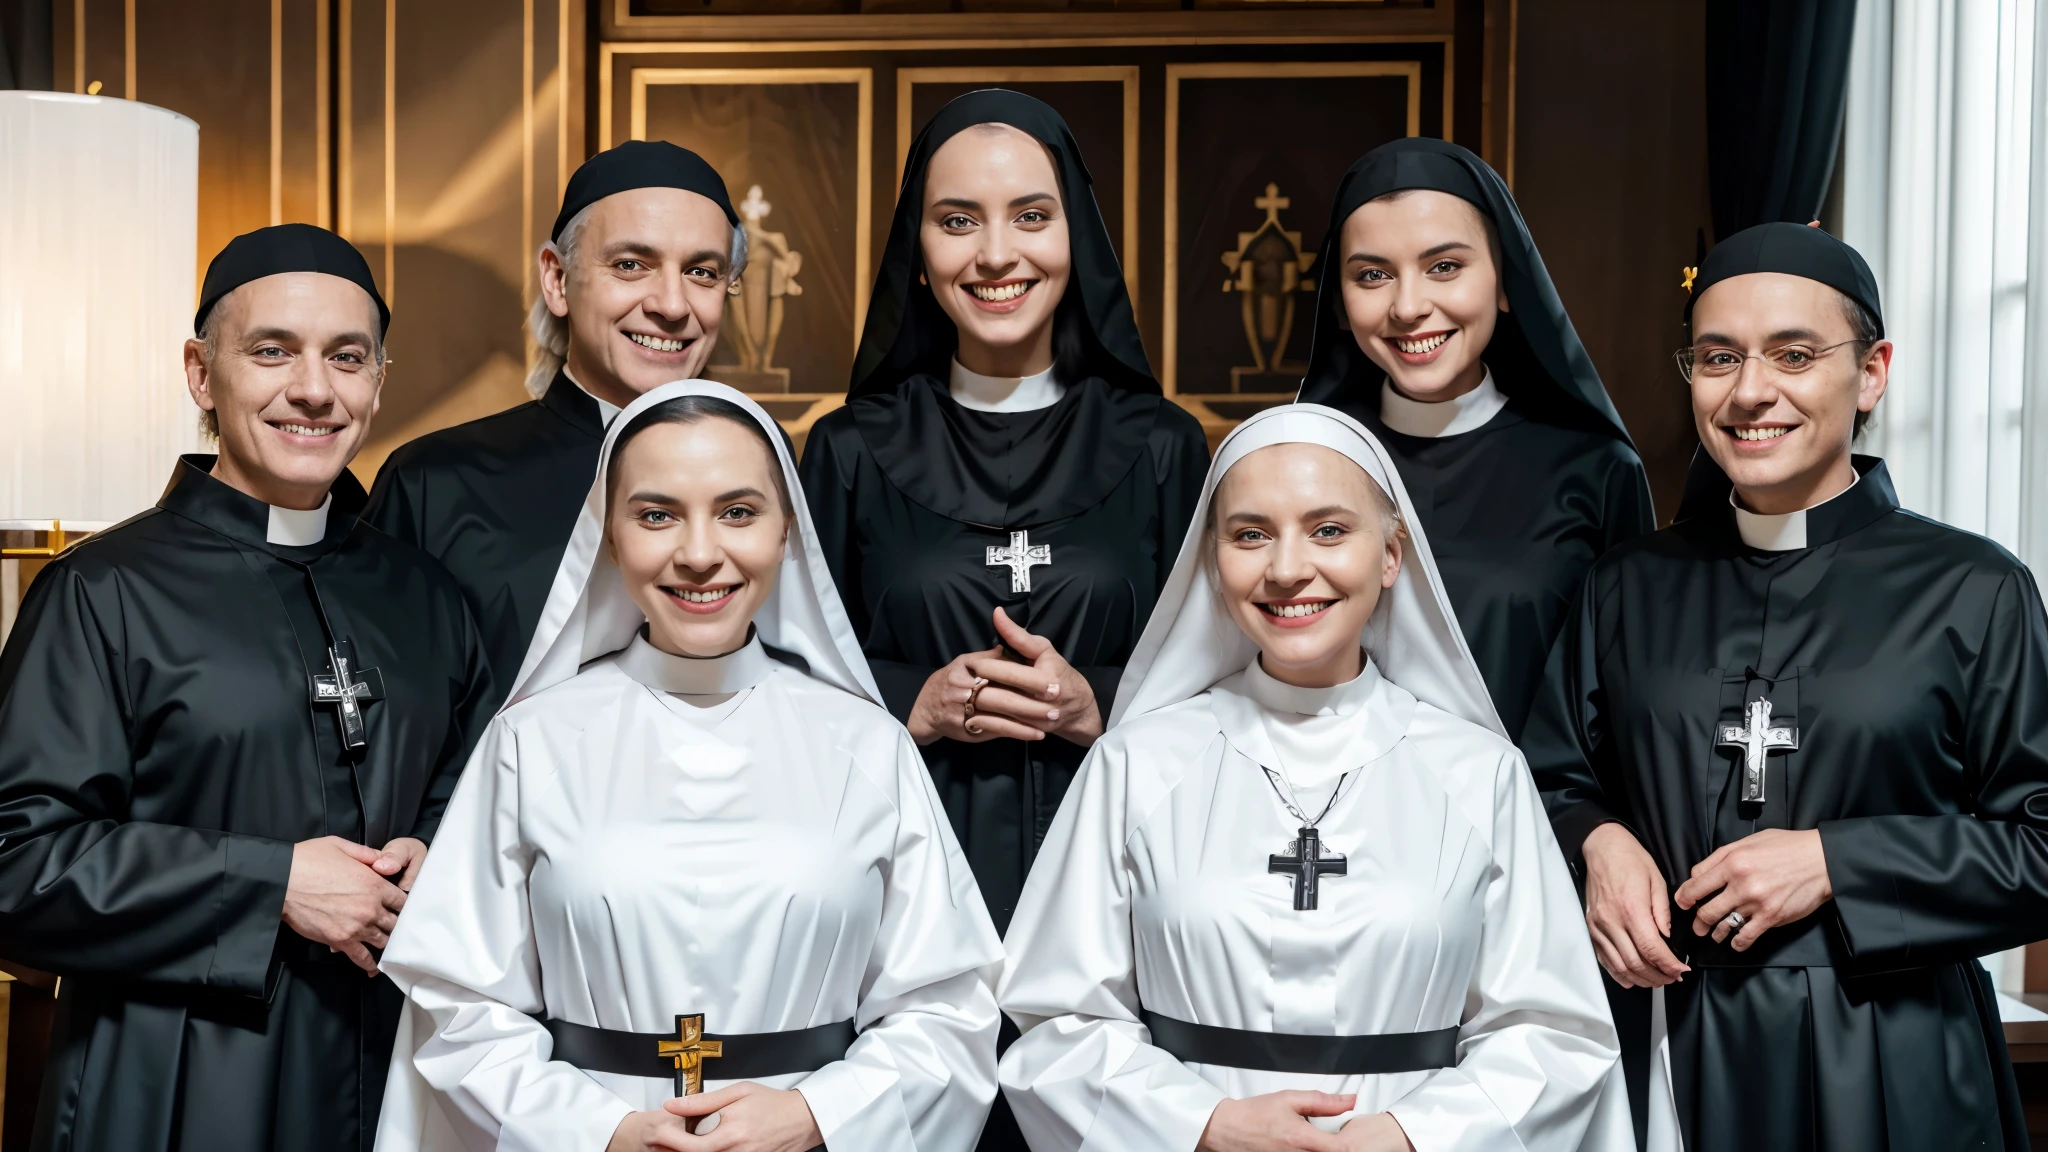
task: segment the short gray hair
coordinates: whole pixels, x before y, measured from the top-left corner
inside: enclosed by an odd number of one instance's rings
[[[528,327],[534,343],[533,361],[525,382],[527,393],[536,400],[544,395],[556,375],[564,366],[569,348],[569,326],[567,317],[558,317],[548,308],[544,294],[537,290],[529,306]],[[575,255],[594,204],[578,212],[564,227],[559,239],[544,242],[538,251],[554,251],[560,264],[565,270],[573,266]],[[747,266],[749,253],[748,239],[743,225],[733,225],[730,251],[728,282],[737,281]]]

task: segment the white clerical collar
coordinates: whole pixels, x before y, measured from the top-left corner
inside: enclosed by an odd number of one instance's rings
[[[1395,390],[1390,380],[1383,382],[1380,413],[1382,424],[1396,432],[1420,438],[1441,438],[1476,430],[1491,421],[1507,403],[1507,398],[1496,387],[1487,368],[1479,386],[1464,394],[1441,402],[1422,402],[1405,397]]]
[[[563,370],[564,376],[581,391],[587,395],[598,405],[601,425],[608,428],[611,422],[623,409],[598,396],[580,383],[565,366]]]
[[[1839,492],[1806,508],[1783,514],[1758,514],[1741,507],[1732,488],[1728,501],[1734,510],[1739,535],[1746,546],[1762,551],[1789,551],[1807,548],[1807,513],[1837,498],[1854,488],[1857,481],[1853,482]]]
[[[316,509],[308,510],[296,510],[270,505],[266,541],[271,544],[296,547],[306,547],[319,544],[324,538],[332,497],[331,492]]]
[[[1053,368],[1023,378],[986,376],[966,369],[956,359],[951,362],[949,389],[952,398],[963,407],[983,412],[1026,412],[1050,407],[1062,398],[1066,389],[1055,377]]]
[[[1356,679],[1328,688],[1303,688],[1282,683],[1265,672],[1255,656],[1245,671],[1218,684],[1211,694],[1226,738],[1246,757],[1282,773],[1294,787],[1315,788],[1381,757],[1404,737],[1415,709],[1415,697],[1383,677],[1369,657]]]
[[[648,641],[644,627],[617,657],[618,667],[635,681],[664,692],[688,696],[728,696],[757,685],[768,677],[774,666],[756,635],[751,635],[743,647],[721,656],[698,658],[679,656],[659,650]]]

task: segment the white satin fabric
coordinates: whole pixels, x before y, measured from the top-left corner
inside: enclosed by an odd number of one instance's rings
[[[1357,1114],[1391,1111],[1417,1150],[1631,1149],[1632,1133],[1616,1038],[1574,890],[1521,754],[1503,736],[1440,592],[1428,549],[1394,471],[1365,429],[1330,409],[1299,405],[1260,413],[1225,441],[1208,485],[1255,447],[1302,440],[1342,450],[1397,496],[1413,535],[1391,611],[1361,638],[1375,657],[1358,681],[1319,693],[1288,692],[1250,666],[1257,654],[1223,615],[1202,558],[1208,495],[1119,695],[1130,715],[1095,744],[1054,822],[1011,924],[999,1002],[1024,1033],[1002,1059],[1000,1083],[1034,1150],[1186,1151],[1196,1145],[1218,1101],[1293,1088],[1358,1094]],[[1140,1007],[1204,1025],[1298,1034],[1357,1035],[1460,1028],[1457,1066],[1433,1071],[1336,1077],[1183,1064],[1151,1044]],[[1348,875],[1323,878],[1318,909],[1294,911],[1291,878],[1267,872],[1269,855],[1286,851],[1298,825],[1276,798],[1261,767],[1285,768],[1303,749],[1327,758],[1317,772],[1356,770],[1320,824],[1326,851],[1347,855]],[[1241,640],[1238,666],[1202,682],[1217,660],[1192,642],[1221,623]],[[1306,721],[1276,714],[1315,708]],[[1351,1115],[1317,1121],[1333,1130]]]
[[[951,362],[949,378],[949,395],[963,407],[984,412],[1028,412],[1050,407],[1062,398],[1066,390],[1051,368],[1027,377],[991,377],[964,368],[956,359]]]
[[[861,1033],[843,1061],[763,1082],[800,1091],[832,1148],[962,1152],[973,1146],[993,1098],[997,1016],[991,987],[1002,950],[913,741],[877,703],[861,657],[801,622],[844,617],[809,539],[809,524],[786,453],[782,457],[798,516],[780,583],[746,647],[720,658],[698,661],[661,653],[633,631],[579,670],[566,656],[609,641],[630,603],[614,569],[593,563],[588,521],[603,514],[600,475],[554,590],[576,590],[576,604],[550,604],[520,696],[494,719],[463,775],[382,965],[408,996],[378,1132],[379,1151],[497,1149],[601,1151],[628,1111],[658,1109],[673,1093],[672,1079],[589,1072],[551,1059],[552,1041],[534,1014],[597,1027],[651,1033],[671,1030],[675,1015],[702,1012],[711,1033],[782,1032],[852,1018]],[[729,390],[692,382],[651,391],[613,423],[613,437],[645,408],[688,390],[734,399],[767,427],[767,415]],[[761,644],[774,626],[785,650],[804,654],[812,675],[771,657]]]
[[[1481,383],[1471,391],[1448,400],[1433,402],[1417,401],[1399,393],[1388,379],[1383,381],[1380,414],[1382,422],[1393,431],[1416,437],[1437,438],[1459,435],[1483,427],[1506,406],[1507,399],[1494,383],[1489,370],[1485,370]]]

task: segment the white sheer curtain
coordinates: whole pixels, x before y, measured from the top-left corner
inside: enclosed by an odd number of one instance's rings
[[[2023,558],[2038,575],[2048,575],[2048,0],[1860,0],[1843,145],[1843,233],[1870,261],[1881,287],[1888,335],[1897,345],[1888,392],[1863,450],[1886,457],[1904,506],[1997,540]],[[2018,990],[2021,966],[2017,952],[1986,959],[2002,989]]]

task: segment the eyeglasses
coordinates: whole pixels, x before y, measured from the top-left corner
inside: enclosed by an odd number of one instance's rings
[[[1765,361],[1770,368],[1781,375],[1796,375],[1807,371],[1821,358],[1842,347],[1870,343],[1859,339],[1853,339],[1818,348],[1800,344],[1783,345],[1758,354],[1745,354],[1726,347],[1680,348],[1672,354],[1682,376],[1689,385],[1696,376],[1715,378],[1730,376],[1740,371],[1746,361],[1756,359]]]

